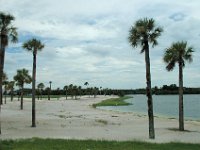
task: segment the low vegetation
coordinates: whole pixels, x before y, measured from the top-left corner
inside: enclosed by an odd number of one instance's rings
[[[142,142],[130,141],[121,142],[113,141],[105,141],[85,140],[74,140],[54,139],[42,139],[35,138],[31,139],[17,140],[0,141],[0,150],[25,150],[29,149],[34,150],[65,150],[63,149],[70,150],[134,150],[170,150],[168,149],[177,150],[186,150],[190,149],[195,150],[199,150],[200,144],[194,144],[178,143],[174,143],[158,144]]]
[[[129,96],[122,96],[124,97],[114,98],[108,99],[103,101],[99,103],[93,104],[94,109],[95,108],[101,106],[120,106],[131,105],[131,104],[124,101],[125,100],[133,97]]]

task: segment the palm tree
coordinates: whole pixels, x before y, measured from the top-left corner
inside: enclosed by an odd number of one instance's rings
[[[33,64],[32,79],[32,127],[36,127],[36,120],[35,105],[35,91],[36,75],[36,58],[37,52],[42,50],[44,48],[44,44],[43,44],[38,40],[34,38],[28,41],[23,44],[23,48],[27,50],[28,51],[33,53]]]
[[[31,76],[29,74],[28,70],[27,70],[23,68],[24,69],[18,70],[17,69],[17,74],[13,77],[16,82],[16,84],[20,87],[21,91],[21,104],[20,107],[22,111],[23,108],[23,98],[24,84],[27,84],[25,83],[30,84],[31,82]]]
[[[14,89],[15,81],[10,81],[8,84],[8,88],[10,91],[11,97],[11,101],[13,101],[13,95]]]
[[[51,87],[52,81],[49,81],[50,86],[49,87],[48,96],[48,100],[50,100],[51,91]]]
[[[16,29],[12,24],[12,20],[13,22],[15,18],[12,15],[3,13],[4,12],[0,12],[0,101],[2,104],[2,81],[4,66],[5,50],[5,49],[8,45],[9,44],[9,40],[14,43],[17,42],[17,33]],[[0,120],[0,135],[1,133],[1,118]],[[0,113],[1,111],[1,104],[0,106]]]
[[[13,95],[14,89],[15,81],[9,81],[8,84],[8,90],[10,90],[10,99],[12,103],[13,100]]]
[[[89,94],[87,93],[88,89],[89,88],[87,88],[89,84],[90,83],[86,82],[84,84],[86,87],[86,94]],[[90,97],[90,96],[89,95],[89,97]]]
[[[71,95],[71,99],[73,99],[73,84],[70,84],[68,89],[69,89]]]
[[[155,27],[155,23],[154,19],[149,19],[145,18],[139,20],[131,27],[129,35],[129,41],[132,47],[137,48],[135,47],[141,46],[141,53],[145,52],[146,73],[146,78],[147,84],[146,93],[148,100],[147,99],[148,104],[148,108],[149,124],[149,137],[150,139],[154,139],[155,138],[154,125],[153,106],[152,94],[151,87],[151,78],[150,67],[149,48],[149,43],[151,43],[153,48],[155,46],[158,44],[157,39],[161,34],[163,31],[163,29],[159,27]]]
[[[66,84],[63,89],[65,92],[66,96],[66,100],[67,100],[67,96],[68,86]]]
[[[102,88],[100,85],[100,90],[99,91],[101,96],[101,92]]]
[[[38,90],[40,94],[40,98],[42,101],[42,92],[44,88],[45,87],[43,83],[39,83],[37,86]]]
[[[57,95],[57,100],[59,100],[60,96],[60,88],[58,88],[57,87],[56,92],[58,96]]]
[[[178,42],[174,43],[168,48],[166,50],[163,59],[165,63],[167,63],[166,69],[169,71],[171,71],[174,69],[176,62],[179,66],[179,129],[180,131],[184,131],[184,116],[183,99],[183,69],[185,66],[185,61],[192,62],[192,53],[194,52],[192,47],[188,47],[187,44],[187,42],[185,42],[181,41],[183,42]]]

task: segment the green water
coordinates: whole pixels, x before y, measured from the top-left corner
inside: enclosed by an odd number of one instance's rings
[[[161,116],[165,116],[171,118],[171,117],[176,118],[178,118],[178,95],[153,95],[153,101],[154,111],[154,115]],[[137,112],[148,115],[147,114],[147,99],[145,95],[133,95],[132,94],[133,98],[126,100],[128,102],[133,104],[134,105],[124,106],[109,106],[101,107],[101,109],[114,110],[125,112]],[[198,95],[184,95],[184,111],[185,119],[194,120],[200,120],[200,95],[196,94]]]

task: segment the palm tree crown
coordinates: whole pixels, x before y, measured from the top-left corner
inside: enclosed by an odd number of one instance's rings
[[[45,87],[43,83],[40,83],[37,85],[38,89],[43,90],[44,88]]]
[[[17,75],[14,76],[14,80],[17,81],[17,85],[21,87],[25,84],[23,83],[31,83],[32,79],[30,75],[29,74],[28,70],[24,69],[20,69],[22,70],[17,70]]]
[[[154,19],[151,18],[151,19],[144,18],[137,21],[136,22],[134,25],[134,26],[131,27],[129,36],[128,38],[130,43],[133,47],[137,47],[139,44],[142,48],[141,52],[142,54],[145,50],[145,42],[153,43],[152,44],[153,47],[157,45],[158,44],[157,39],[161,34],[163,31],[164,30],[160,27],[156,27],[155,29],[155,23]]]
[[[192,53],[194,52],[192,47],[187,47],[187,42],[180,41],[182,42],[177,42],[172,44],[169,48],[166,49],[163,59],[165,63],[167,63],[166,69],[169,71],[172,71],[174,68],[176,63],[182,63],[183,68],[185,65],[185,61],[192,62],[193,58],[192,60]]]
[[[2,44],[6,47],[8,44],[9,39],[14,43],[18,41],[17,35],[18,36],[16,29],[17,31],[17,28],[12,25],[12,21],[16,20],[15,19],[14,16],[10,15],[11,14],[6,14],[2,12],[0,12],[0,37],[2,41]]]
[[[40,43],[42,42],[38,40],[34,38],[30,40],[23,44],[23,48],[27,50],[28,51],[30,51],[34,53],[35,54],[37,54],[37,51],[41,51],[44,47],[44,44]]]
[[[90,84],[87,82],[85,82],[84,85],[87,86]]]

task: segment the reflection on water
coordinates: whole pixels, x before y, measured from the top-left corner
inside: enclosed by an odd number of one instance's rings
[[[179,101],[178,95],[153,95],[154,111],[154,115],[160,115],[170,117],[178,118],[178,108],[179,110],[178,103],[178,99]],[[101,109],[114,110],[126,112],[138,112],[142,113],[147,114],[147,99],[145,95],[133,95],[132,94],[133,98],[126,100],[128,102],[133,104],[134,105],[124,106],[109,106],[101,107]],[[184,95],[184,111],[185,119],[200,120],[200,95],[196,94],[198,95]]]

